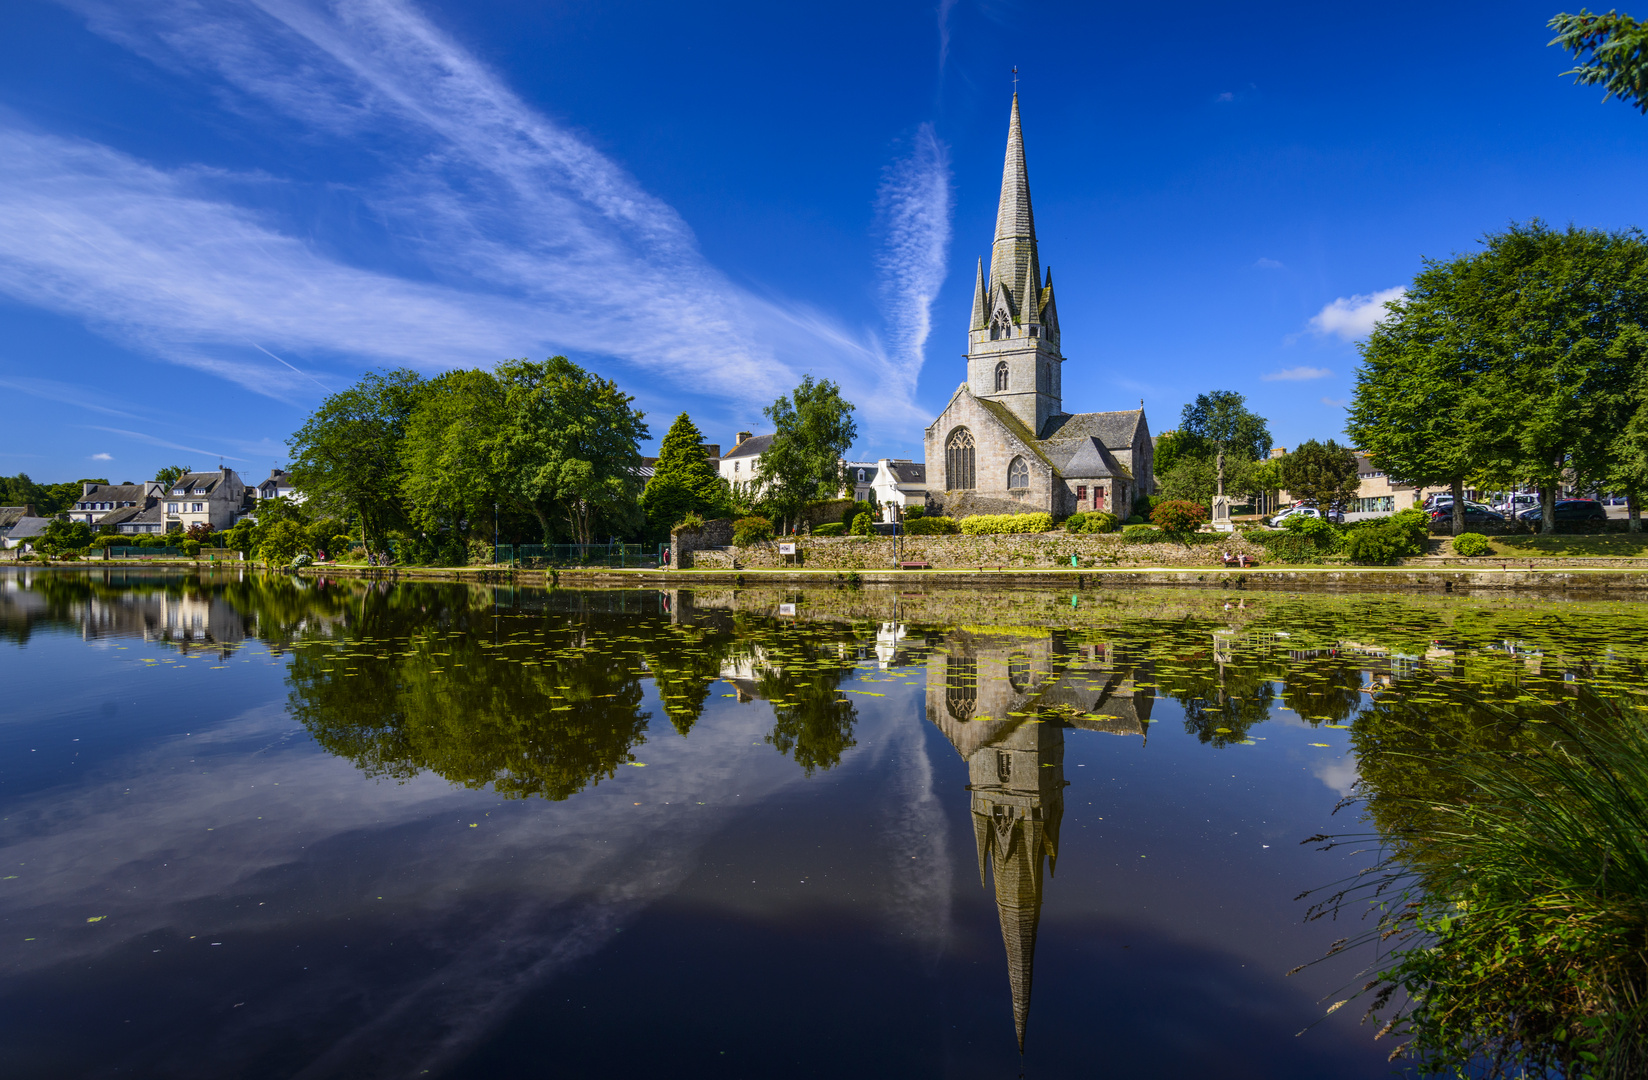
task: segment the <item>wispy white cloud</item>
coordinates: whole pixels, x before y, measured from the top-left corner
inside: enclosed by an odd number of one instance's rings
[[[97,0],[63,0],[86,16],[93,29],[174,70],[206,75],[226,104],[256,121],[296,120],[307,138],[382,148],[382,176],[361,194],[401,247],[421,263],[418,279],[352,266],[222,194],[222,181],[200,170],[165,172],[104,147],[0,127],[0,290],[134,338],[155,353],[281,397],[312,396],[309,373],[274,367],[255,351],[301,357],[309,366],[402,363],[428,370],[548,350],[610,356],[661,382],[747,404],[768,402],[807,369],[828,372],[873,416],[913,416],[906,360],[889,360],[873,335],[801,306],[736,286],[705,260],[681,216],[583,140],[525,104],[482,64],[403,0],[367,0],[335,5],[293,0],[218,5],[172,0],[133,5]]]
[[[1312,380],[1330,376],[1332,373],[1330,369],[1305,366],[1294,367],[1261,375],[1262,381],[1301,381]]]
[[[1324,406],[1333,407],[1345,407],[1348,403],[1348,399],[1335,399],[1324,395],[1320,400]]]
[[[99,401],[107,395],[107,390],[38,378],[9,376],[0,379],[0,387],[43,399],[77,406],[98,413],[134,419],[139,419],[137,415],[127,411],[110,408]],[[0,244],[4,244],[4,239],[0,237]],[[0,201],[5,196],[0,192]]]
[[[1385,304],[1405,296],[1405,290],[1401,285],[1369,294],[1361,294],[1336,299],[1324,306],[1309,322],[1309,327],[1313,332],[1324,335],[1335,335],[1345,340],[1353,340],[1367,336],[1386,315]]]
[[[246,459],[214,450],[208,450],[167,441],[145,433],[116,428],[89,426],[91,430],[96,430],[128,437],[154,446],[240,462]]]
[[[92,455],[91,456],[91,460],[103,462],[113,460],[113,456],[108,453],[97,453]]]
[[[950,169],[946,150],[930,124],[923,124],[916,133],[909,153],[887,169],[878,194],[878,209],[884,240],[878,263],[882,303],[886,318],[891,389],[904,397],[913,396],[931,326],[931,307],[945,278],[951,235],[953,200]]]
[[[1254,268],[1261,269],[1285,269],[1285,264],[1277,260],[1266,257],[1261,257],[1252,264]]]

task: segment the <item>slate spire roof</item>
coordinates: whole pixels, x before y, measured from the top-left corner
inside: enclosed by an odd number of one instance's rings
[[[1012,102],[1008,139],[993,248],[989,295],[995,295],[997,285],[1004,285],[1010,294],[1016,321],[1025,322],[1027,301],[1039,308],[1039,290],[1027,289],[1026,279],[1040,280],[1040,268],[1022,136],[1018,98],[1015,91]]]

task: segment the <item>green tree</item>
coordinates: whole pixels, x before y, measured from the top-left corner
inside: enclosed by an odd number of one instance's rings
[[[558,356],[541,363],[523,359],[507,361],[496,370],[503,391],[502,426],[493,441],[492,473],[499,478],[502,495],[538,520],[545,543],[549,541],[551,514],[564,514],[577,543],[592,543],[597,521],[624,528],[639,515],[639,442],[649,435],[641,412],[631,407],[632,398],[619,391],[615,383],[587,372],[566,358]]]
[[[342,518],[359,517],[363,541],[370,550],[381,550],[391,532],[404,528],[408,522],[402,487],[404,472],[401,452],[407,426],[425,387],[419,374],[402,368],[381,374],[371,372],[353,387],[327,397],[290,441],[292,481],[320,514]]]
[[[1324,443],[1309,439],[1283,458],[1281,467],[1285,485],[1293,498],[1312,502],[1325,513],[1330,509],[1342,509],[1355,497],[1359,487],[1357,463],[1354,452],[1331,439]]]
[[[689,513],[712,517],[727,509],[727,486],[706,454],[704,438],[687,413],[683,412],[676,418],[663,439],[653,474],[642,494],[642,505],[653,532],[666,533]]]
[[[840,493],[844,480],[843,457],[858,435],[853,405],[841,397],[838,385],[826,379],[815,383],[807,374],[791,396],[782,396],[763,412],[777,428],[773,442],[758,459],[762,495],[788,526],[808,502],[823,498],[832,498]]]
[[[1606,92],[1604,98],[1616,97],[1648,114],[1648,26],[1627,15],[1611,12],[1598,16],[1582,9],[1578,14],[1558,14],[1547,23],[1558,34],[1548,45],[1558,45],[1573,53],[1580,64],[1564,74],[1575,75],[1578,85],[1602,85]]]
[[[1226,455],[1234,455],[1243,461],[1255,461],[1269,453],[1271,438],[1265,419],[1247,409],[1244,395],[1230,391],[1213,391],[1198,396],[1194,402],[1185,406],[1181,415],[1180,434],[1190,442],[1179,453],[1191,452],[1214,457],[1216,495],[1225,494]]]
[[[1643,495],[1648,492],[1648,364],[1641,364],[1638,368],[1626,406],[1627,417],[1613,442],[1609,464],[1610,469],[1606,485],[1608,490],[1625,494],[1627,499],[1628,527],[1631,532],[1641,532],[1641,506]],[[1641,328],[1635,328],[1635,333],[1640,336],[1645,332]]]
[[[1173,468],[1184,448],[1184,441],[1178,431],[1170,430],[1163,433],[1156,438],[1153,451],[1153,468],[1156,476],[1165,477]]]
[[[1473,308],[1482,327],[1481,337],[1493,355],[1489,375],[1481,380],[1483,397],[1506,423],[1507,437],[1483,448],[1482,471],[1493,477],[1518,477],[1537,484],[1542,494],[1544,532],[1555,530],[1554,507],[1561,485],[1574,482],[1582,489],[1606,484],[1613,473],[1616,439],[1634,415],[1643,364],[1648,360],[1648,339],[1640,329],[1648,319],[1648,246],[1638,230],[1607,232],[1572,227],[1557,232],[1537,220],[1485,238],[1483,251],[1472,257]]]
[[[193,471],[189,465],[177,466],[173,465],[162,468],[156,471],[154,479],[163,487],[169,487],[179,478]]]
[[[450,532],[464,538],[481,525],[490,537],[494,506],[504,486],[493,444],[504,427],[503,387],[490,371],[457,369],[428,381],[408,422],[401,446],[401,486],[410,520],[426,533]]]
[[[1359,346],[1362,358],[1346,431],[1376,469],[1386,472],[1395,483],[1422,487],[1448,483],[1453,495],[1453,533],[1464,532],[1464,482],[1486,457],[1486,443],[1505,437],[1505,421],[1483,397],[1483,377],[1493,366],[1491,323],[1483,318],[1474,267],[1468,258],[1427,261],[1404,297],[1387,305],[1390,313]]]

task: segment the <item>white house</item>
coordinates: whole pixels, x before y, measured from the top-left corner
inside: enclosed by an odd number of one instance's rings
[[[217,471],[185,474],[174,481],[161,497],[164,531],[185,530],[196,524],[205,524],[217,532],[232,527],[245,499],[246,486],[232,469],[225,467]]]
[[[769,448],[775,438],[775,434],[756,436],[747,431],[739,432],[732,448],[717,460],[718,473],[731,484],[751,484],[758,479],[758,456]]]
[[[305,496],[294,487],[289,473],[281,469],[273,469],[269,477],[252,490],[252,497],[257,500],[276,498],[286,498],[296,502],[304,501]]]
[[[847,462],[847,481],[855,499],[874,503],[881,511],[882,520],[899,520],[906,509],[914,507],[925,508],[928,500],[925,464],[906,459],[883,459],[873,462]]]
[[[141,483],[107,484],[84,481],[82,493],[68,513],[69,520],[86,523],[96,528],[117,511],[135,508],[141,509],[151,507],[158,501],[163,485],[153,480]]]

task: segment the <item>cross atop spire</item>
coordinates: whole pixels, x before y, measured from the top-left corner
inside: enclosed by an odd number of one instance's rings
[[[1016,320],[1022,323],[1034,318],[1026,309],[1026,280],[1040,280],[1038,253],[1022,136],[1018,98],[1015,90],[1012,103],[1003,177],[992,255],[992,262],[989,293],[994,296],[997,284],[1005,285],[1012,299]],[[1039,303],[1039,296],[1031,295],[1028,299],[1032,305]]]

